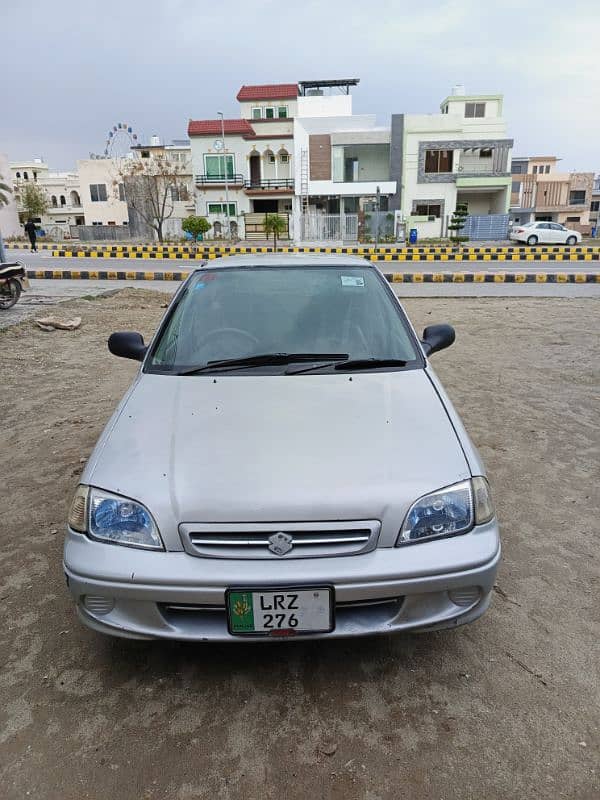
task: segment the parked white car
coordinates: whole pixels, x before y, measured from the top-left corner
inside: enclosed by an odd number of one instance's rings
[[[515,225],[511,230],[509,238],[515,241],[523,242],[529,245],[544,244],[558,244],[575,245],[581,242],[582,237],[580,232],[566,228],[560,224],[552,222],[533,222],[520,225]]]

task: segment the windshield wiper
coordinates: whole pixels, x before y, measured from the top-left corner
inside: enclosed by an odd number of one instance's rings
[[[386,367],[401,367],[406,366],[407,360],[392,358],[365,358],[361,359],[352,359],[345,361],[335,363],[334,370],[366,370],[371,368]]]
[[[386,367],[402,367],[407,364],[406,360],[386,358],[367,358],[363,359],[351,359],[316,365],[295,369],[286,370],[287,375],[305,374],[313,371],[317,371],[333,367],[336,370],[366,370],[371,368]]]
[[[348,353],[267,353],[245,357],[211,361],[206,364],[176,373],[182,376],[191,375],[223,369],[242,369],[247,367],[277,365],[285,365],[290,363],[306,361],[311,362],[326,360],[344,361],[348,359]]]

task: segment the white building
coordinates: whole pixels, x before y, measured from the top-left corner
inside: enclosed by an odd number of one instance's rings
[[[78,160],[77,167],[79,177],[84,220],[86,226],[119,226],[128,225],[129,219],[127,204],[125,200],[123,183],[120,173],[121,166],[119,160],[108,158]]]
[[[43,189],[49,204],[46,213],[34,220],[47,235],[53,238],[62,238],[70,236],[70,226],[83,224],[84,219],[80,193],[79,175],[75,172],[65,172],[51,171],[46,163],[39,157],[28,161],[10,162],[10,176],[14,190],[21,222],[25,222],[25,213],[21,199],[23,191],[27,185],[32,183]]]
[[[502,95],[466,95],[463,86],[457,86],[441,104],[440,113],[427,115],[399,114],[392,115],[390,175],[398,180],[398,191],[390,207],[402,211],[409,227],[416,227],[420,238],[446,235],[448,221],[458,202],[466,204],[469,215],[495,217],[500,225],[505,225],[510,204],[511,182],[511,155],[513,140],[506,137],[506,123],[502,115]],[[493,218],[490,232],[493,236]]]
[[[390,128],[377,125],[373,115],[353,115],[350,88],[358,83],[358,79],[301,82],[297,115],[294,121],[294,144],[297,155],[295,166],[295,184],[297,200],[295,208],[295,229],[298,238],[306,241],[323,239],[356,240],[359,234],[369,237],[368,216],[377,210],[387,214],[391,197],[396,194],[398,185],[390,175]],[[359,219],[363,221],[364,230],[359,231]]]

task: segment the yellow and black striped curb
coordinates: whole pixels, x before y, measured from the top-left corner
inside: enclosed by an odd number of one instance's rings
[[[567,273],[525,272],[411,272],[384,273],[386,278],[390,283],[538,283],[556,283],[560,284],[571,283],[600,283],[600,273],[587,273],[583,272]],[[172,271],[72,270],[49,270],[27,270],[27,277],[31,279],[82,280],[150,281],[185,281],[193,272]]]
[[[455,262],[472,261],[600,261],[600,252],[594,253],[587,253],[567,252],[563,253],[523,252],[511,252],[504,253],[474,253],[470,252],[458,253],[438,253],[434,254],[418,253],[378,253],[366,252],[361,254],[373,261],[451,261]],[[234,254],[234,252],[160,253],[156,252],[100,251],[55,251],[51,253],[53,257],[102,258],[128,259],[177,260],[201,260],[214,259]],[[297,252],[319,252],[314,250]],[[279,252],[296,252],[298,251],[277,251]],[[242,254],[242,250],[235,253]],[[255,250],[256,254],[261,250]]]
[[[427,260],[444,260],[442,256],[448,256],[450,260],[502,260],[503,256],[515,260],[540,259],[544,256],[554,257],[563,256],[580,258],[584,256],[600,258],[600,244],[591,246],[541,246],[531,247],[523,245],[484,246],[468,245],[459,248],[449,245],[390,247],[358,246],[322,247],[278,246],[277,253],[315,253],[371,256],[391,260],[407,260],[425,256]],[[215,246],[201,245],[197,248],[181,245],[77,245],[58,247],[54,245],[39,245],[39,249],[51,251],[52,255],[58,257],[127,258],[169,258],[202,259],[225,255],[271,253],[275,252],[272,246]],[[11,244],[7,247],[24,249],[25,245]]]

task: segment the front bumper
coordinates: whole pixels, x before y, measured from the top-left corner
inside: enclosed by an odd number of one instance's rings
[[[362,555],[278,562],[258,560],[250,562],[197,558],[183,552],[148,552],[95,542],[69,530],[65,546],[64,570],[82,622],[96,631],[127,638],[202,641],[240,641],[228,632],[224,593],[229,586],[302,586],[333,585],[335,592],[335,629],[328,633],[294,636],[300,638],[336,638],[407,631],[426,631],[453,627],[473,621],[487,610],[500,558],[500,542],[496,520],[463,536],[398,548],[380,548]],[[243,636],[243,641],[270,641],[270,636]]]

